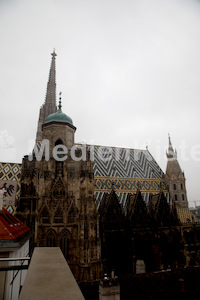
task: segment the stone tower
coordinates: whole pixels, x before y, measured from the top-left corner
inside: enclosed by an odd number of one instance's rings
[[[47,117],[48,116],[51,114],[56,112],[57,111],[56,100],[56,77],[55,60],[57,55],[55,52],[55,48],[52,54],[50,55],[52,55],[51,68],[50,66],[49,78],[47,86],[46,96],[45,101],[41,108],[40,109],[38,124],[37,132],[36,137],[36,142],[41,141],[42,139],[42,125]]]
[[[32,156],[25,156],[22,165],[21,194],[20,203],[18,211],[18,215],[34,230],[34,245],[39,246],[60,247],[75,277],[79,281],[88,281],[100,278],[100,252],[99,225],[97,208],[94,199],[94,176],[92,163],[89,150],[74,143],[74,136],[76,129],[71,118],[62,112],[61,103],[61,97],[59,103],[58,110],[56,109],[55,100],[55,51],[52,55],[52,60],[45,104],[41,107],[37,134],[38,140],[44,140],[48,149],[49,157],[47,158],[45,153],[46,149],[43,151],[43,142],[37,143]],[[38,160],[37,150],[42,154]],[[54,112],[47,116],[48,112]]]
[[[186,208],[188,207],[188,203],[187,196],[185,181],[185,176],[181,169],[177,159],[177,154],[176,150],[173,149],[170,137],[169,135],[169,144],[168,151],[166,154],[168,159],[167,164],[165,178],[166,185],[168,186],[170,195],[175,202],[175,203],[181,207]]]

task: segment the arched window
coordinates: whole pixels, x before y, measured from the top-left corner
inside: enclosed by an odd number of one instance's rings
[[[66,229],[62,230],[62,231],[60,235],[60,248],[63,254],[66,259],[69,259],[69,232]]]
[[[183,184],[181,182],[181,188],[183,191]]]
[[[59,145],[63,145],[63,143],[61,139],[59,139],[55,142],[55,146]]]
[[[72,223],[76,222],[76,215],[74,207],[72,206],[69,212],[68,217],[68,223]]]
[[[63,186],[59,185],[57,185],[54,190],[53,192],[53,196],[55,197],[59,196],[62,197],[60,196],[65,196],[65,192]]]
[[[58,139],[55,143],[55,145],[57,149],[58,153],[59,151],[63,154],[57,154],[57,157],[60,158],[64,157],[66,155],[64,154],[63,153],[64,149],[62,148],[64,147],[63,143],[61,139]]]
[[[54,223],[63,223],[63,211],[60,206],[59,206],[56,211],[54,217]]]
[[[175,195],[175,201],[178,201],[178,198],[176,194]]]
[[[182,194],[182,199],[184,202],[185,199],[184,194]]]
[[[173,184],[173,187],[175,191],[176,189],[176,184]]]
[[[49,212],[46,206],[47,205],[45,205],[42,210],[41,215],[41,219],[42,223],[47,224],[51,223],[50,222],[50,217]]]
[[[56,234],[54,230],[49,230],[46,237],[46,246],[49,247],[55,247],[55,238]]]

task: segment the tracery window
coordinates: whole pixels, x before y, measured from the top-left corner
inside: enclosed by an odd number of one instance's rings
[[[59,206],[56,211],[54,217],[54,223],[63,223],[63,211],[60,206]]]
[[[68,215],[68,223],[72,223],[76,222],[76,215],[74,207],[71,207],[71,208]]]
[[[42,223],[47,224],[51,223],[50,222],[50,217],[49,212],[46,206],[46,204],[42,210],[41,215],[41,217]]]
[[[46,246],[49,247],[55,247],[55,240],[56,234],[54,230],[50,230],[47,234],[46,239]]]
[[[66,259],[69,259],[69,232],[65,229],[61,232],[60,239],[60,248],[62,252]]]

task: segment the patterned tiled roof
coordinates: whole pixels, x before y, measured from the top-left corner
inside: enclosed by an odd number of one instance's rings
[[[163,178],[164,174],[159,166],[148,150],[141,150],[122,148],[98,146],[91,146],[94,151],[94,161],[93,166],[94,170],[95,190],[95,197],[98,205],[103,196],[103,192],[109,192],[113,186],[119,197],[120,201],[124,206],[127,193],[133,193],[137,191],[138,185],[143,194],[146,202],[150,193],[158,193],[161,187],[166,193],[167,191]]]
[[[7,240],[15,240],[23,235],[29,231],[30,231],[30,228],[29,228],[13,215],[8,212],[4,207],[1,212],[0,210],[0,241]]]
[[[19,199],[21,184],[20,180],[21,178],[21,164],[15,163],[4,163],[0,162],[0,181],[16,181],[17,183],[17,188],[15,198],[15,202]],[[6,208],[12,213],[14,212],[16,208],[15,205],[7,205]]]
[[[189,224],[191,225],[192,223],[196,223],[200,224],[200,220],[188,209],[190,208],[181,208],[180,206],[176,205],[177,210],[177,214],[179,219],[182,224]]]

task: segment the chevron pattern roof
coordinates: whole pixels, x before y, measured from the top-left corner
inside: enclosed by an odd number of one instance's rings
[[[91,146],[91,148],[94,152],[94,161],[93,165],[94,169],[95,187],[95,198],[98,205],[103,195],[103,192],[111,190],[113,184],[122,204],[124,204],[126,199],[127,193],[131,193],[136,192],[138,185],[139,184],[145,200],[148,200],[149,193],[155,192],[153,193],[159,192],[160,188],[167,192],[163,177],[164,173],[159,166],[148,150],[139,150],[122,148]]]
[[[162,178],[164,174],[163,172],[156,162],[148,150],[120,149],[121,148],[106,147],[94,146],[94,175],[97,176],[121,177],[142,178]]]
[[[177,205],[176,206],[177,210],[177,214],[179,219],[182,224],[187,224],[196,223],[200,224],[200,220],[188,209],[190,208],[182,208]]]

